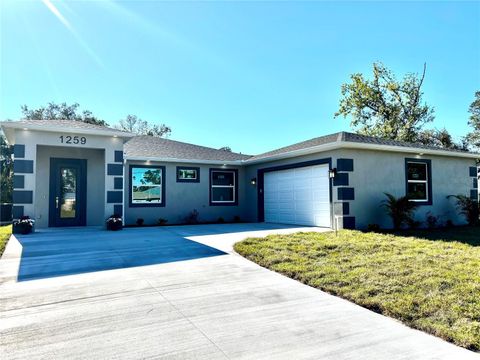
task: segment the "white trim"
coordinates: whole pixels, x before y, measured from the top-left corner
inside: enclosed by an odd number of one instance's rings
[[[236,172],[232,170],[227,169],[225,170],[214,170],[212,169],[210,173],[211,193],[212,198],[210,200],[211,203],[219,204],[228,203],[235,203],[236,199]],[[214,201],[213,198],[213,188],[228,188],[233,190],[233,200],[231,201]],[[215,172],[225,172],[232,173],[233,175],[233,185],[214,185],[213,182],[213,173]]]
[[[426,186],[426,197],[423,199],[409,199],[409,201],[414,202],[426,202],[430,201],[429,196],[429,188],[430,186],[428,173],[429,175],[429,164],[425,162],[407,160],[406,170],[407,172],[407,191],[408,189],[408,184],[412,183],[413,184],[425,184]],[[408,179],[408,165],[410,164],[417,164],[424,165],[425,167],[425,173],[426,179],[424,180],[412,180]]]

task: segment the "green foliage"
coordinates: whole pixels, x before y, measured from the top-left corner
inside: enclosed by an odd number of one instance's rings
[[[125,119],[120,120],[118,125],[115,125],[118,129],[134,133],[138,135],[145,135],[154,136],[158,137],[169,136],[171,132],[171,128],[164,124],[158,125],[153,125],[144,120],[141,119],[135,115],[128,115]]]
[[[480,151],[480,91],[475,92],[475,99],[471,104],[469,108],[470,118],[468,123],[474,130],[466,135],[465,140],[468,144],[470,146],[476,151]]]
[[[0,229],[0,257],[1,257],[3,253],[7,243],[11,235],[12,231],[12,225],[9,225],[5,226],[1,226]]]
[[[341,93],[343,97],[340,102],[339,109],[335,116],[352,116],[351,125],[358,132],[362,134],[395,140],[411,142],[417,141],[418,134],[425,124],[434,120],[433,108],[422,102],[422,93],[421,88],[424,81],[426,66],[421,77],[416,74],[407,74],[402,81],[397,81],[393,73],[381,63],[373,63],[373,80],[365,79],[363,75],[358,73],[351,75],[351,82],[342,85]]]
[[[12,203],[13,183],[13,160],[12,162],[13,147],[9,146],[6,142],[4,136],[0,132],[0,203]]]
[[[70,120],[83,122],[103,126],[109,126],[106,122],[94,116],[91,111],[87,110],[80,111],[78,102],[68,106],[66,103],[57,104],[51,101],[47,106],[42,106],[35,109],[31,109],[26,105],[21,106],[21,110],[23,115],[23,119],[32,120]]]
[[[417,206],[414,202],[409,201],[408,197],[405,196],[397,198],[391,194],[387,193],[384,193],[387,199],[382,201],[382,206],[386,208],[387,213],[392,219],[394,229],[398,230],[404,225],[412,224],[413,220],[413,214]]]
[[[430,129],[424,130],[418,133],[417,142],[426,145],[441,147],[448,149],[461,150],[468,150],[467,142],[456,143],[453,139],[450,133],[444,128],[442,129]]]
[[[456,200],[456,206],[460,214],[464,216],[467,221],[470,225],[476,225],[479,221],[479,205],[477,201],[470,198],[464,195],[458,194],[460,195],[451,195],[447,196],[448,199],[453,198]]]
[[[287,235],[272,235],[265,238],[251,238],[235,244],[235,251],[262,266],[290,277],[308,285],[347,299],[367,308],[397,319],[410,326],[441,337],[458,345],[474,350],[480,350],[480,271],[480,251],[477,227],[443,230],[419,230],[415,232],[425,238],[397,236],[391,234],[363,233],[356,231],[340,231],[336,237],[334,232],[320,233],[299,233]],[[439,240],[427,240],[433,233]],[[446,237],[449,241],[442,241]]]

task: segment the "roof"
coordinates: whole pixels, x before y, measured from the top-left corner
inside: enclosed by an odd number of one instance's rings
[[[10,121],[0,122],[0,125],[5,129],[29,129],[41,131],[57,131],[60,129],[65,132],[72,132],[85,134],[102,135],[124,137],[131,137],[136,136],[132,133],[121,130],[99,125],[87,123],[81,121],[69,120],[21,120],[19,121]]]
[[[190,160],[196,161],[233,162],[249,159],[251,156],[241,154],[224,150],[220,150],[212,148],[176,141],[168,139],[150,136],[137,136],[133,138],[125,144],[124,149],[127,159],[141,159],[164,160],[181,160],[185,161]]]
[[[400,151],[414,153],[426,152],[434,154],[474,158],[480,158],[480,154],[461,150],[449,149],[417,143],[411,143],[345,132],[339,132],[337,133],[318,137],[264,153],[254,156],[247,160],[248,163],[259,162],[302,155],[304,154],[341,148],[358,148],[388,151]]]

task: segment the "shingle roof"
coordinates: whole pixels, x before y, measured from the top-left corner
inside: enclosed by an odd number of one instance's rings
[[[65,120],[21,120],[19,121],[12,122],[12,124],[18,124],[18,126],[37,126],[62,127],[67,127],[75,129],[92,130],[99,130],[117,132],[122,132],[128,134],[129,132],[104,126],[82,122],[83,121]]]
[[[468,153],[468,151],[448,149],[436,146],[432,146],[416,143],[411,143],[363,135],[346,132],[339,132],[333,134],[322,136],[277,149],[251,157],[249,160],[256,160],[266,158],[277,155],[285,154],[294,151],[307,149],[327,144],[339,142],[348,142],[369,144],[376,145],[383,145],[423,149],[448,151],[456,153]]]
[[[127,158],[145,157],[146,158],[172,159],[193,160],[228,161],[235,161],[248,159],[250,156],[228,151],[211,148],[152,136],[137,136],[126,142],[124,148]]]

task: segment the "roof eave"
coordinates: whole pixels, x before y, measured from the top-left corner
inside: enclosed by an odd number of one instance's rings
[[[127,161],[143,161],[160,162],[183,163],[201,164],[222,165],[229,165],[240,166],[243,164],[243,160],[212,160],[190,159],[171,158],[153,157],[130,156],[126,156],[125,159]]]
[[[119,131],[112,130],[92,129],[88,129],[65,127],[60,127],[62,128],[52,126],[25,124],[20,124],[17,122],[10,122],[0,122],[0,127],[4,129],[26,130],[30,130],[50,132],[54,132],[73,133],[90,135],[107,136],[117,137],[124,138],[132,138],[136,136],[136,134]]]
[[[249,165],[279,160],[321,152],[339,149],[356,149],[373,150],[393,152],[409,153],[418,155],[423,154],[453,157],[468,158],[477,160],[480,159],[480,154],[465,152],[460,152],[444,150],[428,149],[412,147],[406,147],[389,145],[360,143],[347,141],[338,141],[330,143],[324,144],[312,147],[269,156],[257,159],[248,159],[243,161],[244,164]]]

